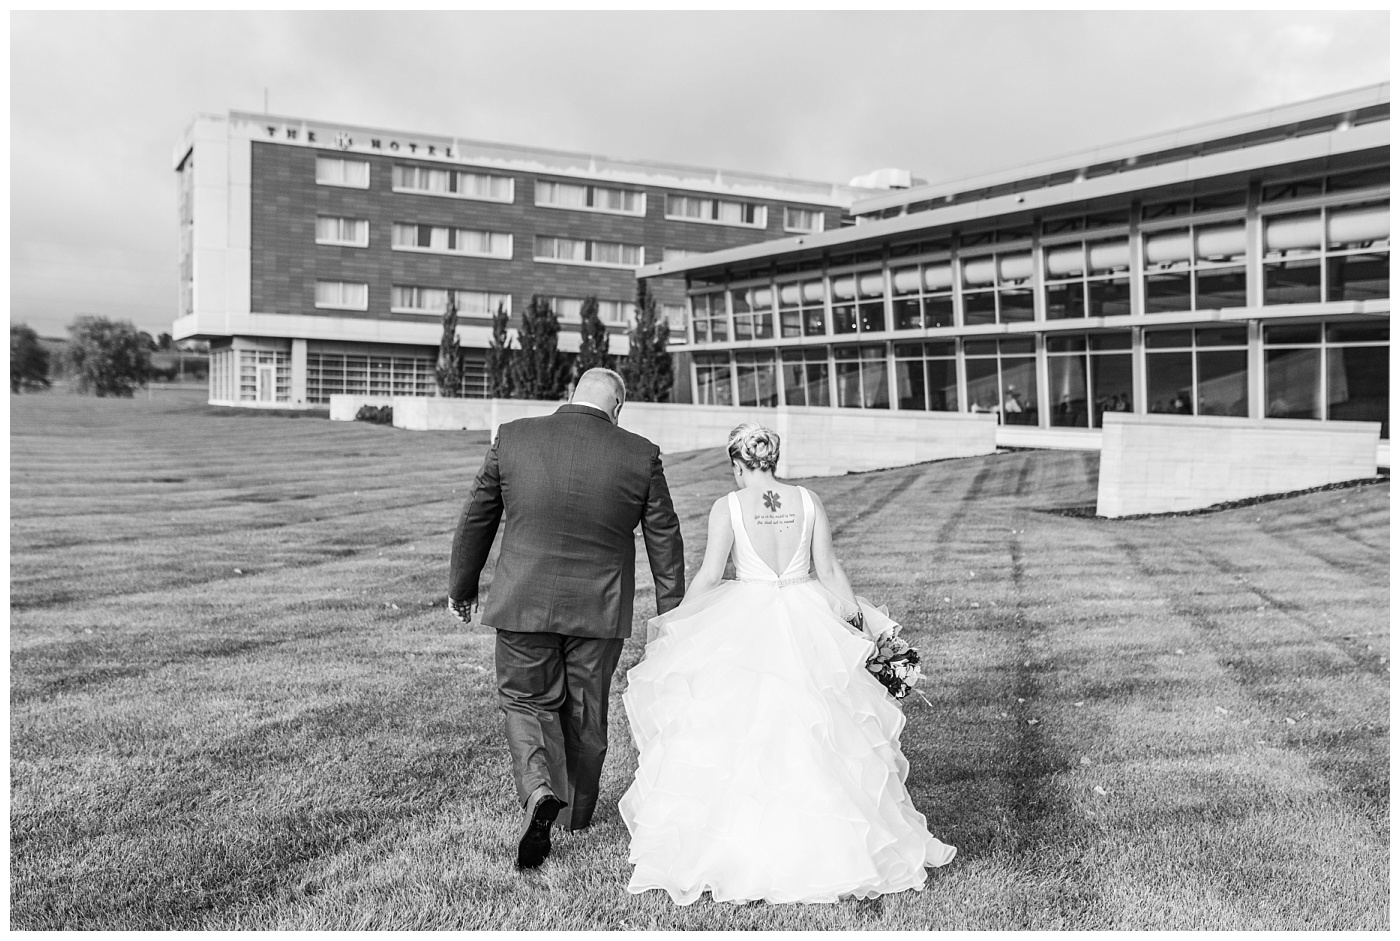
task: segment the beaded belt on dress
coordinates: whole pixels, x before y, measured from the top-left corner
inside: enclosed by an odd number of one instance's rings
[[[809,573],[802,575],[776,579],[762,578],[737,578],[736,580],[741,582],[762,584],[777,587],[782,587],[816,580],[814,576]]]

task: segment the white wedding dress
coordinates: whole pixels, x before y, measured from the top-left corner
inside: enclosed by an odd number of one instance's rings
[[[909,768],[897,742],[905,720],[901,708],[864,666],[875,646],[835,615],[832,595],[810,576],[814,509],[809,492],[801,492],[804,518],[800,545],[785,570],[778,574],[753,550],[735,492],[728,496],[736,578],[650,622],[645,658],[628,673],[623,701],[640,757],[635,779],[619,804],[631,837],[629,861],[636,866],[627,891],[665,890],[677,904],[688,905],[708,890],[716,901],[825,902],[923,888],[927,867],[948,864],[957,850],[932,837],[903,785]]]

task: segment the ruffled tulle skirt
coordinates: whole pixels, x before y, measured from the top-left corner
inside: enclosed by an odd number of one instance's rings
[[[932,837],[904,787],[908,766],[898,746],[904,712],[864,667],[875,648],[868,639],[849,630],[833,612],[831,596],[815,581],[779,587],[753,582],[727,582],[651,623],[645,658],[629,672],[623,700],[640,757],[635,779],[620,803],[620,813],[631,834],[629,892],[663,889],[678,904],[689,904],[707,890],[720,901],[821,902],[923,888],[926,867],[947,864],[957,851]]]

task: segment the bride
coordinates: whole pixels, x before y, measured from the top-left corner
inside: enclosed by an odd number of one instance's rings
[[[946,865],[957,850],[933,838],[903,785],[909,768],[897,744],[905,715],[864,665],[875,649],[871,639],[836,614],[838,608],[860,623],[859,607],[833,551],[829,522],[820,500],[808,490],[775,479],[780,440],[773,431],[748,422],[731,432],[728,449],[738,487],[711,508],[705,559],[681,606],[650,622],[644,660],[630,670],[623,700],[640,757],[635,778],[619,805],[631,836],[629,893],[662,888],[676,904],[688,905],[708,890],[716,901],[825,902],[923,888],[926,867]],[[738,580],[721,581],[731,550]]]

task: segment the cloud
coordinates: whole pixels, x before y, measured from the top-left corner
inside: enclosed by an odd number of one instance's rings
[[[1384,80],[1388,77],[1388,13],[1196,12],[355,12],[14,12],[11,17],[11,317],[54,335],[80,310],[130,316],[151,331],[168,330],[175,308],[175,184],[170,148],[196,112],[262,109],[266,88],[273,113],[497,141],[837,181],[883,166],[902,167],[930,180],[955,178]]]

